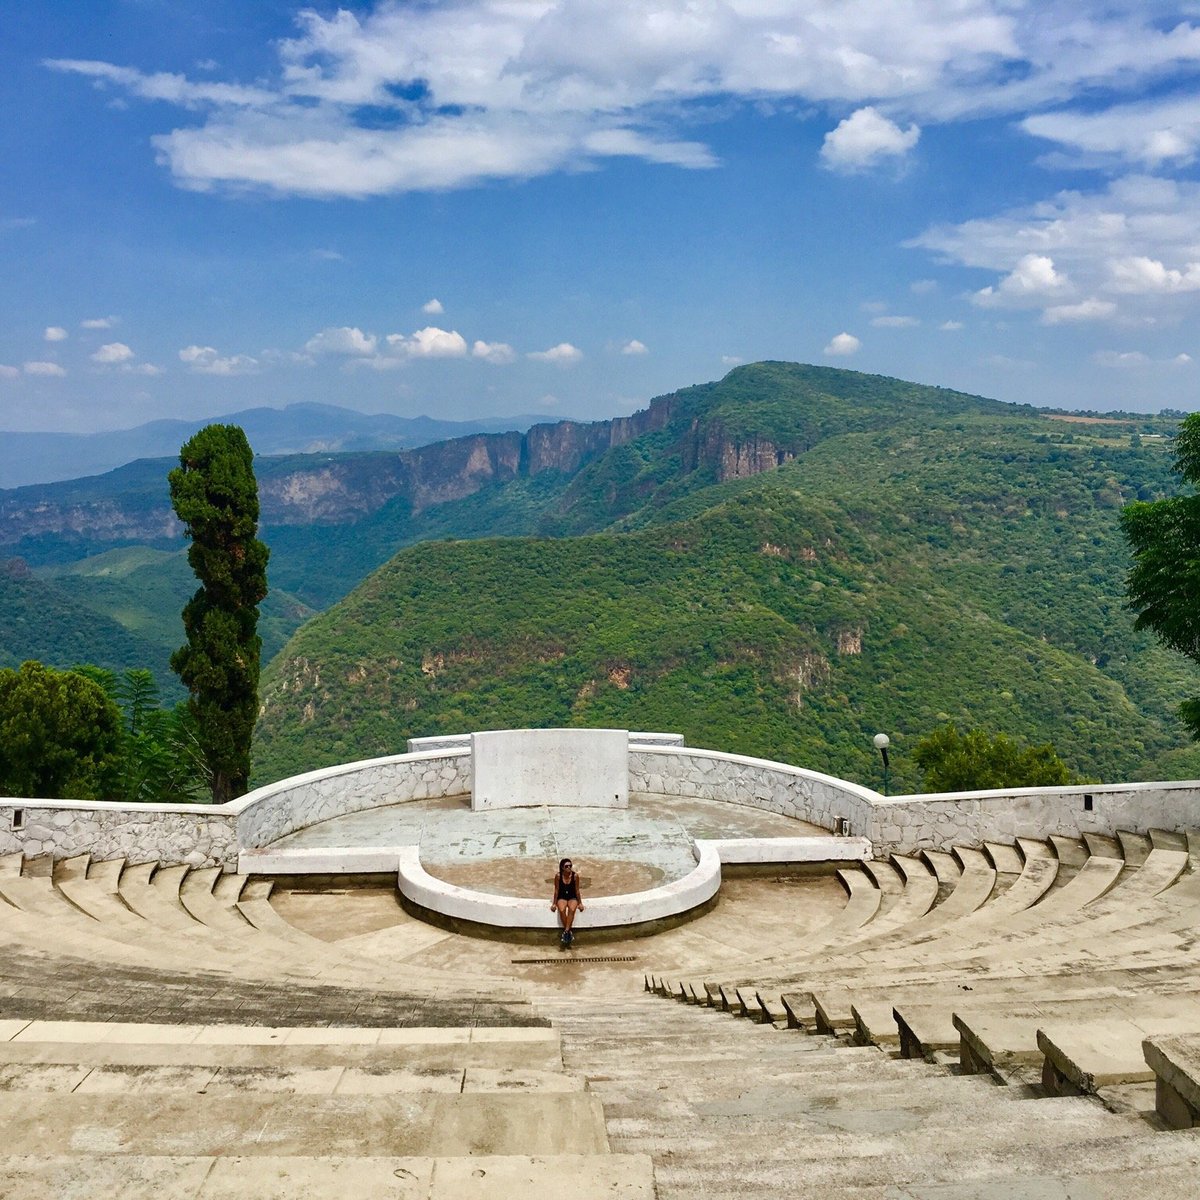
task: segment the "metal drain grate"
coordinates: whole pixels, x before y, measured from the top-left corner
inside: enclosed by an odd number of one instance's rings
[[[520,958],[511,960],[512,964],[531,965],[538,964],[591,963],[637,962],[636,956],[594,956],[590,957],[561,955],[551,957],[537,958]]]

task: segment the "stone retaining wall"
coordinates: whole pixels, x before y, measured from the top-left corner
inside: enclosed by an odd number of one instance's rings
[[[744,805],[802,819],[828,829],[870,839],[876,855],[1045,835],[1114,834],[1120,829],[1200,830],[1200,781],[1094,785],[884,798],[869,788],[777,762],[669,744],[630,743],[629,790],[635,794],[696,797]],[[77,855],[236,869],[238,851],[267,846],[289,833],[324,820],[389,804],[470,794],[471,752],[456,741],[451,748],[363,761],[301,775],[260,788],[229,805],[122,806],[116,803],[0,798],[0,854],[52,855],[58,859]]]
[[[60,859],[88,853],[95,861],[123,857],[132,862],[160,862],[196,866],[235,865],[238,851],[236,818],[227,808],[201,805],[154,806],[147,805],[127,806],[118,803],[44,800],[0,799],[0,854],[23,853],[29,857],[50,855]],[[21,820],[21,829],[12,828],[16,819]]]

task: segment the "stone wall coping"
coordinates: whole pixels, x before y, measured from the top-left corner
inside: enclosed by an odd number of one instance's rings
[[[987,789],[983,790],[937,793],[915,793],[892,796],[873,795],[872,801],[877,807],[900,806],[932,802],[986,801],[997,802],[1020,797],[1051,798],[1056,796],[1111,795],[1122,795],[1134,792],[1148,792],[1166,790],[1200,790],[1200,780],[1177,780],[1177,781],[1139,782],[1111,784],[1078,784],[1038,787]]]
[[[65,810],[107,812],[120,812],[132,814],[177,814],[197,816],[233,816],[233,808],[229,805],[218,805],[199,803],[160,805],[111,801],[88,801],[50,798],[0,797],[0,808],[18,808],[34,810]]]

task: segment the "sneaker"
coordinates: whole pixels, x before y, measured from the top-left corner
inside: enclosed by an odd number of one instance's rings
[[[569,948],[573,944],[574,936],[572,931],[567,931],[564,936],[564,944]]]
[[[567,931],[563,931],[560,937],[560,946],[565,949],[569,943],[569,935]]]

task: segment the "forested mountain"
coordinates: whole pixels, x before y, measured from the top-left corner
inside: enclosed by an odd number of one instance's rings
[[[482,434],[401,452],[258,459],[272,590],[262,620],[266,659],[317,609],[266,670],[256,769],[261,780],[340,760],[397,750],[410,735],[502,725],[597,724],[682,730],[693,743],[767,755],[878,783],[872,733],[893,735],[897,786],[919,786],[904,749],[945,718],[1054,744],[1075,771],[1091,778],[1143,778],[1200,774],[1200,756],[1186,742],[1172,709],[1195,685],[1193,668],[1134,631],[1122,597],[1128,559],[1116,520],[1122,503],[1172,492],[1167,417],[1057,415],[901,381],[819,367],[765,362],[735,369],[725,379],[657,398],[642,414],[586,425],[564,422],[517,433]],[[0,577],[0,658],[152,666],[166,690],[174,686],[165,659],[180,640],[179,609],[194,586],[168,502],[165,461],[136,463],[105,476],[0,492],[0,556],[24,557]]]
[[[257,757],[260,778],[399,748],[408,735],[507,725],[596,724],[681,730],[695,743],[781,758],[846,776],[878,781],[871,734],[891,733],[899,786],[919,785],[904,748],[945,718],[1055,744],[1072,769],[1092,779],[1194,775],[1200,762],[1171,713],[1194,683],[1192,668],[1135,631],[1122,602],[1127,557],[1116,519],[1122,503],[1174,490],[1163,418],[1055,419],[1035,410],[847,371],[769,362],[736,369],[726,379],[655,400],[649,429],[598,454],[576,471],[522,475],[420,512],[380,509],[363,523],[378,541],[343,539],[333,557],[347,568],[363,545],[434,537],[479,539],[497,533],[537,536],[424,543],[398,555],[341,602],[302,628],[266,672]],[[288,552],[301,562],[298,542],[317,533],[294,527]]]

